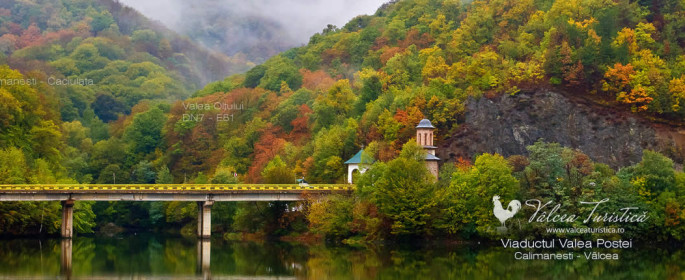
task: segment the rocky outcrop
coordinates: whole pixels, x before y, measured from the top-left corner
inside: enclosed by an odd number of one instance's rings
[[[503,95],[490,99],[486,98],[472,99],[467,102],[467,110],[464,121],[453,134],[441,139],[438,156],[444,159],[454,159],[458,157],[470,158],[481,153],[497,153],[507,156],[519,154],[527,155],[526,147],[541,139],[550,142],[557,142],[565,146],[578,149],[590,156],[595,161],[608,164],[613,167],[627,166],[640,161],[643,149],[650,149],[660,151],[681,164],[683,157],[683,144],[685,144],[685,131],[678,127],[650,122],[642,117],[623,110],[602,106],[580,98],[570,98],[563,94],[550,91],[539,91],[530,93],[520,93],[514,96]]]

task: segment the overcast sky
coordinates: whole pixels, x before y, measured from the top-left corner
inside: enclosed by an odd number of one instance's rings
[[[302,43],[306,43],[311,35],[322,30],[329,23],[340,27],[355,16],[363,14],[372,14],[384,3],[389,0],[198,0],[120,0],[120,2],[132,7],[151,18],[160,21],[169,27],[176,30],[182,30],[184,9],[194,9],[227,10],[234,11],[240,14],[250,14],[266,17],[281,24],[291,37]]]

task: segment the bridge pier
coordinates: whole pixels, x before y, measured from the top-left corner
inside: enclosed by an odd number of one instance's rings
[[[73,212],[74,200],[66,200],[61,202],[62,208],[62,215],[61,234],[62,238],[69,238],[69,239],[73,237]]]
[[[211,207],[215,201],[197,201],[198,207],[198,238],[211,238]]]

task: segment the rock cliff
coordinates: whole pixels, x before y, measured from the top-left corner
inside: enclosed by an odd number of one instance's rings
[[[672,158],[678,163],[682,163],[684,156],[682,147],[685,143],[685,128],[653,122],[625,110],[602,106],[581,98],[574,98],[554,91],[539,91],[527,93],[520,93],[514,96],[504,95],[490,99],[485,97],[469,100],[464,121],[453,134],[440,139],[438,156],[444,159],[453,160],[457,157],[471,158],[482,153],[497,153],[507,156],[519,154],[527,155],[526,147],[539,139],[543,139],[548,142],[557,142],[565,146],[578,149],[590,156],[595,161],[608,164],[613,167],[627,166],[640,161],[643,149],[656,150]]]

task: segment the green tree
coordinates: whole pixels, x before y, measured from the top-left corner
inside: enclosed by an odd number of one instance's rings
[[[354,198],[337,195],[333,196],[330,196],[322,200],[313,202],[307,215],[310,228],[313,232],[323,234],[329,237],[338,238],[342,238],[350,236],[352,232],[353,214],[354,205],[355,203]]]
[[[205,184],[209,183],[209,179],[208,179],[207,175],[204,174],[204,172],[198,172],[195,178],[193,178],[192,182],[195,184]]]
[[[281,219],[288,208],[292,206],[285,202],[238,202],[232,227],[236,231],[254,233],[262,233],[268,236],[276,236],[288,233],[281,228],[282,221]]]
[[[103,68],[110,60],[100,56],[99,51],[93,44],[89,43],[85,43],[80,45],[71,53],[70,57],[75,61],[76,67],[78,69],[82,72],[85,72]]]
[[[40,92],[27,84],[9,84],[3,83],[0,87],[0,128],[0,148],[15,147],[23,150],[29,159],[43,158],[51,164],[57,164],[60,160],[60,150],[62,145],[60,128],[56,124],[59,120],[55,118],[60,115],[47,105],[51,99],[48,88]],[[29,78],[5,65],[0,67],[0,76],[7,80],[23,80]]]
[[[98,178],[98,183],[113,183],[113,177],[112,172],[116,172],[117,183],[122,183],[127,181],[121,179],[127,178],[127,174],[131,172],[124,172],[123,169],[131,166],[134,162],[130,165],[125,161],[133,157],[127,151],[127,145],[121,139],[115,138],[111,138],[109,139],[97,142],[93,147],[90,157],[89,165],[92,170],[93,174],[101,174]],[[106,173],[105,171],[109,169]]]
[[[298,69],[291,60],[280,55],[278,55],[268,60],[264,65],[267,67],[262,78],[261,78],[259,86],[266,89],[276,92],[279,92],[281,88],[281,82],[285,81],[292,90],[298,90],[302,83],[302,76],[299,72]],[[261,71],[260,69],[255,71]]]
[[[212,208],[212,225],[215,230],[219,230],[225,232],[231,231],[235,216],[237,207],[237,202],[215,202]]]
[[[559,199],[563,196],[564,191],[561,180],[564,176],[564,164],[562,156],[562,147],[557,143],[548,143],[541,140],[532,145],[527,147],[530,163],[525,170],[527,182],[531,184],[529,187],[534,188],[541,194]]]
[[[134,183],[150,184],[155,183],[155,179],[157,175],[152,166],[150,162],[144,160],[138,163],[133,169],[131,176],[131,181]]]
[[[126,112],[126,108],[124,104],[110,95],[108,94],[101,94],[96,97],[95,101],[91,105],[93,110],[95,114],[101,121],[105,122],[109,122],[117,119],[119,114]]]
[[[163,111],[156,107],[153,108],[144,113],[139,114],[134,117],[131,125],[127,127],[124,134],[124,138],[129,142],[132,147],[133,152],[141,154],[147,154],[153,152],[158,148],[162,148],[163,140],[162,130],[166,121],[166,117]]]
[[[649,200],[656,198],[662,192],[675,190],[676,186],[676,179],[673,161],[660,153],[648,150],[643,151],[642,161],[635,166],[621,170],[621,175],[625,177],[629,177],[631,182],[638,190],[641,194]]]
[[[277,154],[267,165],[262,172],[262,176],[266,184],[291,184],[295,182],[294,174],[290,168],[288,168],[284,161]]]
[[[152,30],[148,29],[144,29],[140,30],[135,30],[131,36],[131,41],[138,50],[141,51],[147,52],[151,54],[157,54],[157,47],[159,46],[160,36]]]
[[[26,174],[28,170],[28,166],[26,164],[26,159],[24,154],[19,149],[12,147],[0,150],[0,183],[5,184],[19,184],[26,183]]]
[[[74,222],[73,226],[76,233],[93,233],[93,228],[96,225],[95,220],[96,216],[92,209],[93,201],[76,201],[74,205]]]
[[[97,183],[106,184],[112,184],[116,183],[120,184],[129,182],[130,173],[123,170],[121,168],[118,164],[109,164],[102,169],[98,175]]]
[[[489,154],[485,153],[477,157],[473,166],[467,169],[460,169],[453,174],[452,181],[445,194],[446,200],[438,227],[452,234],[459,232],[466,236],[477,233],[484,237],[492,234],[494,227],[499,226],[499,222],[492,214],[492,200],[495,195],[499,196],[502,200],[507,201],[514,199],[519,190],[519,181],[511,174],[512,170],[507,160],[498,154]]]
[[[394,18],[388,25],[383,35],[388,38],[391,42],[396,42],[399,40],[403,39],[406,32],[405,28],[406,28],[405,22],[402,19],[398,18]]]
[[[376,163],[366,172],[362,176],[358,184],[358,192],[378,206],[379,213],[383,214],[389,219],[391,224],[389,232],[394,235],[422,235],[431,234],[433,230],[432,225],[437,208],[436,189],[432,182],[433,178],[427,170],[423,161],[423,153],[418,157],[420,149],[415,142],[411,141],[404,145],[401,156],[386,163],[380,162]]]
[[[0,203],[0,230],[0,234],[6,235],[47,234],[53,234],[58,233],[61,219],[61,208],[59,202],[35,202],[21,201],[19,202],[4,202]]]
[[[214,175],[211,180],[212,185],[213,184],[233,184],[238,183],[238,179],[234,176],[235,172],[234,168],[229,167],[225,167],[219,166],[215,171]]]
[[[343,174],[342,158],[348,158],[354,155],[355,151],[354,139],[357,126],[356,121],[351,119],[346,122],[346,126],[342,127],[338,125],[334,125],[329,129],[323,129],[314,137],[314,150],[312,155],[314,162],[313,169],[308,172],[310,179],[314,182],[333,182],[342,178]]]
[[[174,180],[173,176],[170,172],[169,168],[167,166],[163,166],[158,170],[157,175],[155,182],[157,184],[172,184]]]
[[[246,74],[245,77],[243,84],[245,87],[254,88],[260,85],[260,82],[262,78],[265,74],[267,69],[267,67],[263,65],[258,65],[249,70]]]
[[[181,226],[186,224],[197,219],[197,204],[193,202],[173,201],[166,203],[164,211],[165,211],[166,222],[177,226]]]
[[[330,88],[326,94],[320,95],[317,98],[314,103],[314,109],[316,120],[316,129],[326,128],[336,123],[341,123],[347,116],[356,98],[347,79],[339,80]]]
[[[362,81],[362,86],[359,98],[355,101],[353,108],[353,116],[359,116],[363,114],[366,108],[366,104],[375,100],[379,97],[382,91],[382,85],[379,76],[377,72],[371,69],[365,69],[361,71],[360,70],[359,75]]]
[[[91,25],[92,31],[96,33],[108,28],[113,24],[115,24],[115,22],[112,16],[108,11],[105,10],[98,13],[93,13],[91,16],[93,20],[92,19]]]

